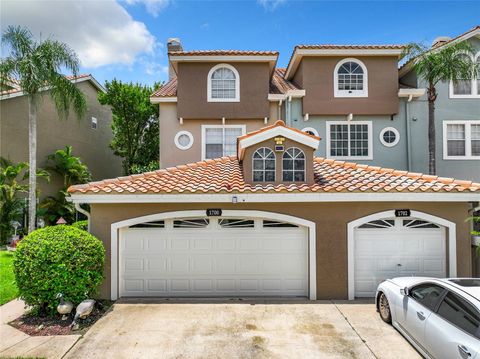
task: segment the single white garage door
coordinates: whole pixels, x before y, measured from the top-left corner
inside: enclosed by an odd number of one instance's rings
[[[122,231],[120,242],[119,264],[120,268],[120,297],[160,296],[308,296],[308,252],[307,229],[286,223],[257,219],[209,217],[205,218],[167,220],[136,225]]]
[[[372,221],[364,224],[355,229],[354,287],[356,297],[373,297],[379,283],[388,278],[403,276],[413,276],[446,277],[446,233],[445,228],[432,223],[416,219],[404,219],[398,218]]]

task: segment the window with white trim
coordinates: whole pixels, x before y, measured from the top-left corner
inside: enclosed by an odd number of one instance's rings
[[[444,159],[480,159],[480,121],[444,121]]]
[[[461,79],[450,81],[450,88],[449,92],[450,94],[450,98],[480,98],[480,77],[478,76],[470,79]],[[471,60],[476,67],[480,70],[480,51],[475,56],[471,57],[466,54],[459,55],[467,58]]]
[[[391,127],[386,127],[380,131],[379,139],[382,144],[387,147],[393,147],[399,143],[400,137],[399,131],[395,128]]]
[[[93,129],[97,129],[98,127],[98,122],[97,118],[93,117],[91,117],[91,128]]]
[[[327,157],[339,159],[372,159],[372,125],[371,121],[358,122],[342,121],[327,121]]]
[[[237,145],[237,138],[245,133],[245,125],[202,125],[202,159],[208,159],[219,158],[219,157],[236,155]]]
[[[208,98],[208,102],[238,102],[240,99],[240,80],[238,71],[232,66],[228,64],[220,64],[213,67],[208,74],[208,83],[207,88]]]
[[[367,68],[360,60],[352,58],[347,58],[338,62],[334,70],[334,97],[368,97],[368,79]]]
[[[293,147],[286,150],[283,154],[282,169],[282,173],[283,181],[290,182],[298,182],[305,181],[305,155],[303,151],[295,147]]]
[[[174,142],[177,148],[184,150],[190,149],[192,146],[194,141],[193,136],[190,132],[186,131],[180,131],[175,135],[174,140]]]
[[[319,137],[319,133],[318,132],[315,128],[311,127],[306,127],[302,129],[302,132],[304,132],[311,135]]]
[[[275,182],[275,167],[276,157],[274,153],[270,148],[262,147],[255,151],[252,157],[252,177],[254,182]]]

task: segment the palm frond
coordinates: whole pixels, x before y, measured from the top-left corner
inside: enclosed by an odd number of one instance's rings
[[[27,28],[19,26],[15,26],[9,25],[6,29],[2,35],[2,45],[9,47],[11,51],[12,57],[17,58],[21,58],[32,52],[35,46],[35,42],[32,34]]]
[[[51,86],[51,95],[60,116],[64,118],[68,118],[71,109],[73,109],[79,119],[85,114],[87,107],[85,97],[79,88],[71,81],[61,74],[52,74],[49,82]]]

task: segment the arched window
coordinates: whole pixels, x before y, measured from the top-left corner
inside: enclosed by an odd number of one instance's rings
[[[351,58],[347,58],[337,63],[334,72],[334,93],[335,97],[368,97],[368,75],[366,66],[359,60]]]
[[[305,181],[305,155],[303,151],[296,147],[292,147],[284,152],[282,161],[283,169],[282,168],[283,181],[291,181],[289,182],[298,181]]]
[[[209,102],[238,102],[240,99],[240,80],[238,72],[234,67],[228,64],[220,64],[215,66],[209,71],[208,78],[208,83],[207,87],[208,99]]]
[[[253,155],[252,161],[253,161],[252,167],[253,169],[253,182],[275,182],[275,155],[273,151],[268,148],[262,147],[257,150]]]
[[[460,79],[454,80],[450,82],[450,98],[480,98],[480,77],[478,74],[477,77],[473,77],[470,79]],[[473,66],[476,66],[478,71],[480,71],[480,52],[475,55],[471,57],[467,54],[461,54],[458,56],[462,56],[464,60],[470,60]]]

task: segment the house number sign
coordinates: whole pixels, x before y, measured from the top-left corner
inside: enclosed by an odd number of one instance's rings
[[[411,213],[409,209],[397,209],[399,210],[395,210],[395,216],[398,217],[410,217]]]
[[[221,216],[222,214],[222,210],[220,209],[213,208],[211,209],[207,209],[206,212],[206,216]]]

